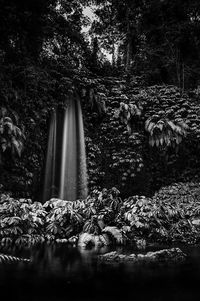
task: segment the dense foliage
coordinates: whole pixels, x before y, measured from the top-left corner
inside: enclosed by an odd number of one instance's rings
[[[174,84],[183,90],[187,87],[193,87],[198,84],[199,64],[199,44],[200,8],[199,1],[159,0],[136,1],[126,0],[106,1],[96,1],[99,5],[96,10],[97,19],[93,21],[91,32],[98,40],[101,49],[107,50],[112,57],[112,67],[117,69],[118,72],[123,70],[130,73],[140,75],[150,84],[161,83]]]
[[[96,111],[91,112],[87,107],[85,108],[86,140],[87,146],[89,174],[91,187],[111,187],[115,185],[125,196],[133,194],[141,194],[150,195],[163,186],[179,181],[189,181],[198,176],[199,172],[198,168],[199,156],[198,157],[200,127],[199,118],[199,110],[200,110],[197,91],[193,91],[182,95],[177,87],[173,86],[159,86],[143,87],[139,85],[134,77],[130,82],[112,78],[104,78],[103,80],[99,79],[94,79],[92,84],[96,86],[96,93],[101,92],[104,96],[106,111],[100,117]]]
[[[192,230],[194,242],[198,239],[198,203],[187,186],[173,186],[173,182],[199,182],[200,166],[199,148],[200,150],[199,51],[200,6],[199,1],[161,0],[132,1],[128,0],[83,0],[63,1],[57,0],[29,1],[1,0],[0,6],[0,189],[2,193],[0,210],[1,220],[1,237],[6,242],[15,241],[19,243],[68,238],[83,231],[83,245],[85,241],[97,244],[106,244],[114,237],[118,242],[129,236],[129,231],[137,237],[144,237],[166,241],[174,240],[189,241],[188,234]],[[64,106],[68,93],[74,88],[81,98],[83,111],[90,191],[95,190],[86,200],[72,203],[59,200],[50,200],[44,205],[26,199],[40,200],[42,188],[44,162],[47,143],[48,122],[52,112],[55,108]],[[180,198],[179,204],[169,196],[169,191],[175,191],[176,187],[180,187],[177,192],[178,198],[181,190],[187,189],[186,196]],[[94,15],[92,19],[84,14],[85,7],[92,9]],[[114,190],[109,190],[114,186],[121,191],[122,201]],[[127,197],[131,195],[145,195],[145,197]],[[160,188],[169,184],[173,188]],[[89,25],[89,32],[83,31]],[[6,194],[12,192],[12,198]],[[158,195],[153,195],[161,189]]]
[[[73,239],[74,235],[79,236],[79,245],[82,247],[92,246],[101,247],[114,242],[121,244],[127,242],[131,243],[146,239],[149,242],[155,242],[170,243],[174,242],[195,243],[199,241],[200,237],[200,216],[199,183],[180,183],[167,187],[163,188],[151,198],[147,198],[143,196],[133,196],[123,200],[119,197],[119,191],[115,188],[108,190],[99,191],[95,190],[86,200],[72,202],[56,199],[52,199],[43,204],[24,199],[14,199],[7,195],[1,195],[0,221],[1,227],[0,235],[1,239],[1,244],[8,245],[15,244],[21,246],[39,243],[46,241],[71,242],[77,242],[77,238]]]
[[[198,174],[199,126],[199,97],[198,86],[199,54],[198,50],[199,6],[198,1],[178,3],[180,1],[131,1],[127,0],[107,1],[59,1],[55,0],[35,1],[11,1],[1,1],[0,36],[0,100],[2,105],[0,125],[0,151],[1,183],[6,191],[13,191],[17,197],[35,197],[41,194],[44,160],[47,142],[48,120],[52,110],[58,106],[62,106],[70,89],[75,88],[81,96],[84,113],[90,188],[99,188],[116,186],[126,196],[137,193],[151,195],[162,186],[178,181],[188,181]],[[94,17],[92,21],[84,13],[84,7],[93,9]],[[91,27],[87,33],[83,30],[86,26]],[[109,63],[107,53],[112,57]],[[185,89],[195,88],[192,92]],[[104,77],[110,74],[114,77]]]

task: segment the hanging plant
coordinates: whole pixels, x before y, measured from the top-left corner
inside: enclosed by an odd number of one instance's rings
[[[120,106],[116,113],[116,117],[119,117],[122,123],[124,123],[127,127],[127,129],[129,133],[130,135],[132,131],[132,122],[136,117],[140,117],[142,113],[142,107],[137,105],[133,103],[131,103],[127,104],[122,102],[121,101]]]
[[[97,92],[92,88],[90,88],[89,93],[89,104],[91,108],[91,109],[97,111],[98,115],[100,115],[100,116],[105,113],[106,113],[106,104],[105,100],[106,98],[105,94],[101,92]]]
[[[5,108],[1,108],[0,113],[0,152],[3,153],[7,151],[8,150],[10,150],[12,155],[14,156],[16,155],[21,156],[21,155],[23,148],[23,143],[25,139],[24,133],[23,132],[18,126],[18,117],[16,113],[14,111],[10,112]]]
[[[153,146],[160,147],[166,147],[170,146],[174,147],[182,142],[183,138],[187,135],[188,125],[183,121],[176,122],[165,119],[155,120],[155,118],[151,117],[146,120],[145,125],[145,129],[149,134],[149,143],[153,148]]]

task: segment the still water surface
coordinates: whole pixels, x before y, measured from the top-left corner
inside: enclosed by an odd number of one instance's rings
[[[180,301],[200,300],[200,247],[182,248],[189,256],[187,262],[183,264],[175,265],[143,264],[139,265],[127,264],[115,264],[111,265],[100,263],[96,260],[96,251],[82,251],[74,247],[70,247],[65,245],[45,245],[29,250],[8,250],[2,249],[0,253],[7,253],[22,257],[32,257],[33,263],[0,264],[0,290],[1,300],[53,301],[76,300],[112,301],[113,300],[153,300],[158,301],[173,300]],[[117,251],[125,253],[134,252],[134,250],[124,250],[120,249]],[[109,251],[104,249],[102,252]]]

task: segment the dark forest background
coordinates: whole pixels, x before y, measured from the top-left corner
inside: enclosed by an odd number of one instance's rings
[[[43,169],[47,142],[48,122],[51,111],[58,106],[62,106],[70,89],[76,89],[81,96],[84,117],[90,189],[116,186],[124,196],[135,194],[151,195],[162,186],[177,182],[199,181],[200,161],[200,47],[200,2],[196,0],[112,0],[107,1],[27,0],[0,0],[0,170],[0,190],[11,191],[17,196],[40,198],[42,187]],[[84,13],[84,7],[93,7],[95,17],[92,22]],[[91,26],[87,33],[82,29],[87,26]]]

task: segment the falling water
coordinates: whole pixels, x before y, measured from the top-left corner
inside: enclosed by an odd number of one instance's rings
[[[79,96],[72,93],[68,95],[67,104],[65,109],[55,111],[52,115],[50,124],[45,173],[43,197],[43,202],[53,197],[57,197],[66,200],[73,200],[87,198],[87,171],[86,162],[85,145],[82,113]]]
[[[44,186],[43,197],[44,201],[48,199],[50,195],[51,196],[53,197],[57,195],[56,187],[55,182],[56,161],[56,137],[57,137],[56,133],[57,127],[56,128],[57,122],[57,117],[56,112],[53,112],[51,118],[50,126],[49,131],[49,135],[47,151],[46,160],[46,164],[44,182]]]

